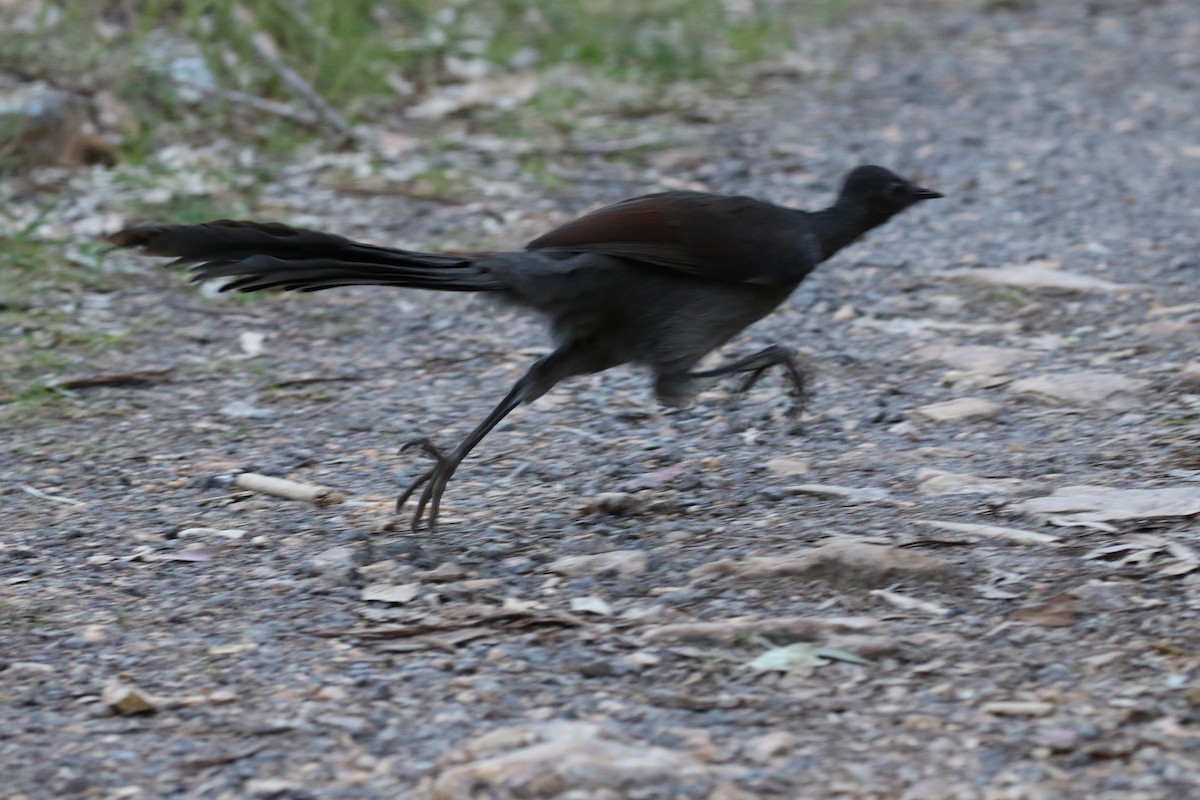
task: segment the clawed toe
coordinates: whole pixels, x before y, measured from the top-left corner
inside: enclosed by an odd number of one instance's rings
[[[441,459],[441,453],[428,437],[421,437],[409,441],[400,447],[399,452],[400,454],[419,447],[422,451],[436,459]]]
[[[423,518],[431,532],[436,530],[441,500],[448,482],[457,466],[457,462],[447,457],[427,438],[419,438],[406,443],[400,449],[401,453],[419,447],[425,454],[434,459],[435,465],[412,481],[407,488],[397,499],[395,507],[397,514],[417,490],[421,489],[412,523],[412,530],[418,530]]]
[[[737,389],[737,394],[741,395],[749,392],[758,382],[766,370],[766,367],[761,367],[751,372]]]

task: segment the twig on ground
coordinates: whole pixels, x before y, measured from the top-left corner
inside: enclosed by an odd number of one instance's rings
[[[70,498],[49,494],[27,484],[19,486],[23,491],[36,498],[68,505],[77,506],[82,506],[87,505],[83,502]]]
[[[304,102],[308,104],[323,122],[343,137],[344,142],[349,143],[355,139],[354,133],[347,119],[331,106],[296,72],[277,58],[263,33],[249,37],[254,51],[258,58],[277,74]]]
[[[336,505],[345,499],[345,495],[329,487],[318,485],[301,483],[286,479],[254,473],[240,473],[234,481],[237,486],[244,489],[286,499],[312,503],[318,506]]]
[[[320,125],[322,120],[318,115],[296,108],[284,103],[257,96],[237,90],[223,90],[224,97],[231,102],[249,107],[261,112],[282,118],[310,127],[316,127]]]

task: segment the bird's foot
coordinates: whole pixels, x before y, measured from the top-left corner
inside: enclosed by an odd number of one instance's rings
[[[794,363],[787,363],[787,370],[791,383],[790,402],[785,412],[786,416],[790,423],[789,432],[798,435],[803,432],[800,420],[813,396],[810,384],[805,373],[799,370]]]
[[[812,396],[806,368],[810,366],[806,359],[790,349],[777,345],[772,345],[754,356],[760,364],[747,372],[749,374],[738,389],[738,394],[744,394],[750,391],[769,368],[778,365],[783,367],[790,387],[791,401],[785,413],[794,424],[789,432],[797,432],[800,418]]]
[[[458,465],[458,461],[444,455],[428,438],[421,438],[408,442],[400,448],[401,453],[418,447],[435,461],[434,466],[413,480],[396,501],[396,510],[398,514],[410,497],[421,488],[412,522],[412,530],[418,531],[423,517],[430,532],[436,531],[442,496],[450,479]]]

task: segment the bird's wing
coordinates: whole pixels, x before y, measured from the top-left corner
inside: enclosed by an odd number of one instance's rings
[[[599,209],[531,241],[525,249],[599,253],[620,257],[658,267],[724,281],[773,285],[797,283],[822,260],[822,247],[805,213],[746,197],[713,195],[690,192],[666,192],[633,198]]]

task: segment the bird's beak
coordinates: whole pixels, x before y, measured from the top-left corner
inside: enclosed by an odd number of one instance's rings
[[[936,191],[930,189],[919,187],[914,187],[912,194],[913,197],[918,200],[923,200],[943,198],[944,195]]]

